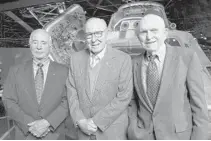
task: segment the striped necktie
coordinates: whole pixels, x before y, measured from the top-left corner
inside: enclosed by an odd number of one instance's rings
[[[38,104],[40,104],[41,99],[43,91],[44,79],[44,75],[43,68],[42,70],[43,65],[44,64],[40,63],[36,65],[38,66],[38,68],[35,78],[35,87],[36,91],[37,99]]]
[[[158,69],[155,61],[155,58],[159,56],[153,55],[149,56],[148,55],[148,59],[149,63],[147,69],[147,94],[153,106],[154,107],[156,103],[158,93],[160,85],[160,81]]]

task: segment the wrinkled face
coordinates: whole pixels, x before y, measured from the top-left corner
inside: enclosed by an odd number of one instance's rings
[[[106,24],[103,22],[105,21],[93,19],[88,21],[87,22],[85,27],[86,35],[86,40],[90,51],[94,53],[98,53],[102,51],[104,49],[105,45],[106,28],[107,28]]]
[[[40,30],[36,30],[38,31],[34,31],[31,36],[30,43],[30,47],[32,54],[35,59],[41,60],[48,57],[48,56],[50,52],[50,37],[47,32]]]
[[[144,49],[145,49],[150,52],[155,52],[159,50],[161,46],[165,45],[164,44],[164,42],[167,36],[167,29],[165,28],[165,24],[162,18],[158,16],[150,14],[145,16],[144,16],[139,26],[140,26],[139,32],[137,34],[139,35],[137,35]]]

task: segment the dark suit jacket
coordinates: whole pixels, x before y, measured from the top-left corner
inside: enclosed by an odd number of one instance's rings
[[[143,54],[134,59],[133,69],[134,77],[134,85],[135,87],[134,100],[131,101],[129,109],[130,124],[128,129],[128,133],[129,139],[153,139],[153,127],[156,139],[181,139],[185,140],[192,139],[207,139],[208,135],[208,113],[205,99],[205,95],[203,83],[202,78],[202,69],[198,58],[196,53],[186,48],[176,47],[172,47],[167,45],[167,49],[162,76],[160,89],[158,95],[156,104],[154,110],[153,110],[148,101],[146,94],[143,89],[141,71],[141,57]]]
[[[44,139],[57,139],[59,136],[59,131],[61,131],[64,126],[63,123],[64,119],[67,117],[68,113],[66,94],[66,86],[65,84],[68,73],[68,69],[62,65],[55,62],[50,62],[49,66],[46,80],[45,85],[40,104],[39,105],[37,101],[35,88],[33,70],[33,65],[32,59],[21,64],[16,65],[11,67],[6,81],[4,86],[3,97],[4,104],[7,110],[8,116],[14,120],[16,125],[15,138],[20,140],[25,139],[36,139],[32,134],[28,132],[28,128],[27,124],[36,120],[45,119],[51,124],[53,131],[48,134]]]
[[[132,96],[132,64],[130,56],[120,51],[107,46],[108,47],[104,57],[101,61],[101,66],[95,88],[92,98],[90,96],[90,89],[88,73],[89,61],[89,54],[88,50],[84,50],[73,55],[71,59],[71,64],[69,76],[69,81],[67,82],[68,90],[67,94],[69,103],[70,113],[75,124],[81,119],[88,118],[92,118],[94,122],[98,127],[98,130],[95,135],[97,139],[126,139],[126,135],[128,124],[128,113],[127,108]],[[82,133],[78,128],[78,133],[79,139],[89,139],[90,137]]]

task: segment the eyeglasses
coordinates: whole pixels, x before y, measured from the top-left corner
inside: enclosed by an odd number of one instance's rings
[[[96,31],[98,32],[90,33],[86,33],[86,37],[87,39],[91,39],[93,35],[94,36],[98,38],[101,37],[102,37],[104,31]]]

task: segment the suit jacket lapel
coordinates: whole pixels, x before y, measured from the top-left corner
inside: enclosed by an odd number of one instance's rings
[[[37,98],[36,93],[35,87],[34,76],[33,66],[33,62],[34,61],[30,60],[26,62],[26,65],[24,71],[25,69],[24,76],[26,89],[28,94],[31,95],[32,98],[36,105],[38,106]]]
[[[134,84],[137,91],[137,93],[140,99],[147,109],[152,113],[152,106],[145,91],[144,92],[143,84],[142,69],[142,54],[141,56],[140,54],[139,59],[137,59],[134,63]]]
[[[174,78],[176,70],[177,70],[178,62],[178,58],[177,60],[178,56],[177,58],[178,55],[176,51],[174,51],[174,47],[172,47],[168,45],[167,44],[166,50],[167,48],[166,53],[166,55],[163,67],[163,70],[161,80],[160,87],[157,98],[156,104],[154,110],[155,112],[157,108],[157,106],[162,98],[162,97],[166,92],[166,90],[170,87],[168,86],[172,83],[169,81],[173,81],[172,79]]]
[[[55,78],[55,74],[56,70],[54,62],[50,61],[50,63],[48,69],[46,80],[43,91],[41,99],[40,105],[42,105],[46,98],[46,96],[49,97],[48,93],[49,94],[51,94],[51,87],[53,87],[54,83],[52,83],[56,81]]]
[[[80,72],[82,80],[81,82],[85,88],[84,89],[87,96],[90,102],[91,102],[91,93],[90,86],[89,71],[89,66],[90,62],[89,55],[89,51],[87,48],[85,51],[85,55],[83,57],[85,58],[83,58],[81,63],[80,66]]]

